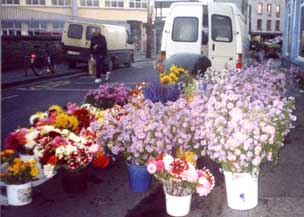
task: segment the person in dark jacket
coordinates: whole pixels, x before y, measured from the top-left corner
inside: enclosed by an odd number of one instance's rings
[[[96,76],[95,83],[99,83],[102,81],[101,77],[102,75],[105,76],[105,69],[104,64],[107,54],[107,43],[105,37],[101,34],[100,29],[95,29],[93,33],[93,35],[91,39],[91,44],[90,49],[92,54],[95,59],[96,63]]]

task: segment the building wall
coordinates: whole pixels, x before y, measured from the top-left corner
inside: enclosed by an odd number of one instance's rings
[[[284,21],[285,30],[283,36],[283,63],[292,63],[296,64],[300,66],[304,69],[304,0],[286,0],[285,11],[286,9],[285,18],[285,23]]]
[[[249,4],[251,8],[251,33],[256,34],[282,34],[284,30],[284,16],[285,4],[285,0],[249,0]],[[276,5],[280,6],[280,15],[278,18],[276,15]],[[275,28],[275,23],[276,21],[280,21],[280,28],[278,32]],[[257,28],[257,23],[258,19],[262,20],[261,30]],[[267,30],[267,20],[271,20],[271,31]],[[267,5],[270,4],[271,6],[271,13],[270,16],[267,12]],[[258,12],[258,4],[261,3],[262,5],[262,10],[260,15]]]
[[[77,5],[75,13],[80,17],[95,19],[110,20],[122,20],[124,21],[129,20],[133,20],[140,21],[146,24],[147,20],[147,8],[129,8],[129,0],[123,0],[124,4],[124,8],[111,8],[105,6],[105,0],[99,0],[99,7],[81,6],[79,0],[70,0],[72,1],[77,1]],[[56,6],[52,5],[51,0],[45,0],[45,5],[27,5],[25,0],[21,0],[19,5],[3,5],[1,6],[17,7],[21,7],[27,9],[48,13],[54,13],[69,16],[73,16],[72,4],[68,6]]]

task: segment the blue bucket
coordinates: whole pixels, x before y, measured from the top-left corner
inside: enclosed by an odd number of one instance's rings
[[[145,192],[149,190],[151,183],[152,176],[151,175],[147,170],[146,166],[139,166],[127,163],[128,171],[129,183],[130,187],[133,192]]]

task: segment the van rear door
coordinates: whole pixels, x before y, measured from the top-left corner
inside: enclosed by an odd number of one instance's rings
[[[168,29],[164,29],[164,34],[167,39],[166,44],[166,56],[167,58],[174,54],[179,53],[192,53],[201,54],[201,34],[198,33],[201,32],[202,20],[201,22],[202,16],[202,5],[199,4],[195,5],[179,4],[172,7],[170,12]]]
[[[214,3],[209,5],[209,25],[211,29],[211,34],[209,34],[209,58],[212,62],[212,66],[218,70],[235,68],[236,50],[235,24],[234,17],[233,9],[230,5],[218,4]]]

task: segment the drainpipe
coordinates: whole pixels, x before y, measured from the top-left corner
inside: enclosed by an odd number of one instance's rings
[[[77,0],[72,0],[72,15],[73,19],[76,17],[78,17],[78,7]]]

